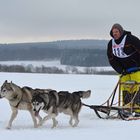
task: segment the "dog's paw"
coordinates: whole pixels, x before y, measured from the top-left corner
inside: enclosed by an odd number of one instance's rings
[[[10,130],[11,128],[11,126],[7,126],[6,129]]]
[[[37,124],[40,126],[42,126],[43,125],[45,121],[43,119]]]
[[[77,127],[79,125],[77,124],[73,124],[72,127]]]
[[[77,122],[76,122],[71,126],[73,127],[77,127],[79,122],[78,120]]]
[[[38,127],[43,125],[40,121],[38,124]]]
[[[54,128],[58,125],[58,121],[56,119],[54,124],[53,122],[53,126],[50,128]]]
[[[69,123],[72,127],[73,125],[72,120],[70,120]]]
[[[35,123],[34,128],[38,128],[38,125],[36,124]]]

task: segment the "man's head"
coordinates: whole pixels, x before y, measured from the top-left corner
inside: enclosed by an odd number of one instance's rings
[[[110,34],[115,40],[119,39],[123,34],[124,32],[123,27],[119,24],[117,23],[113,25],[111,29]]]

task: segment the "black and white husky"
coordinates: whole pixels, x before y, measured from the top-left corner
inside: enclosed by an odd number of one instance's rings
[[[90,90],[86,91],[79,91],[71,93],[70,93],[67,91],[63,91],[57,92],[54,90],[51,91],[47,93],[46,93],[38,94],[40,93],[34,94],[34,95],[32,99],[32,103],[34,112],[35,112],[36,116],[38,115],[40,110],[42,110],[47,113],[47,116],[44,117],[40,125],[41,125],[47,120],[52,119],[53,123],[52,128],[57,126],[58,122],[56,119],[57,114],[62,112],[65,114],[69,115],[70,117],[69,124],[74,127],[75,127],[78,125],[79,121],[79,113],[81,109],[82,105],[81,98],[87,98],[90,96],[91,92]]]

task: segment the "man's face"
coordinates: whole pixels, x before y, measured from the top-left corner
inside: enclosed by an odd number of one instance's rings
[[[112,31],[113,36],[115,40],[119,39],[121,36],[120,31],[118,29],[114,28]]]

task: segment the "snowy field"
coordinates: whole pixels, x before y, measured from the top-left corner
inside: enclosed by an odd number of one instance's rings
[[[80,113],[79,117],[80,121],[78,127],[73,128],[68,124],[69,118],[68,116],[61,114],[57,117],[59,123],[57,127],[53,129],[50,128],[52,124],[51,120],[47,122],[42,126],[38,128],[33,128],[33,124],[29,113],[25,111],[20,111],[16,119],[13,123],[13,126],[11,130],[4,129],[5,128],[10,117],[11,110],[9,105],[6,99],[0,99],[0,115],[1,113],[0,122],[0,139],[3,140],[44,140],[42,139],[49,140],[79,140],[121,140],[139,140],[140,120],[134,121],[110,120],[104,120],[97,118],[93,110],[86,107],[83,107]],[[50,88],[58,90],[67,90],[71,92],[79,90],[86,90],[91,89],[92,93],[90,98],[82,100],[85,104],[96,104],[100,105],[108,98],[115,86],[118,80],[118,76],[111,76],[89,75],[61,75],[49,74],[51,75],[45,74],[35,74],[13,73],[0,73],[0,85],[2,85],[5,80],[12,81],[20,86],[29,86],[35,88]],[[43,112],[41,115],[45,115]]]

